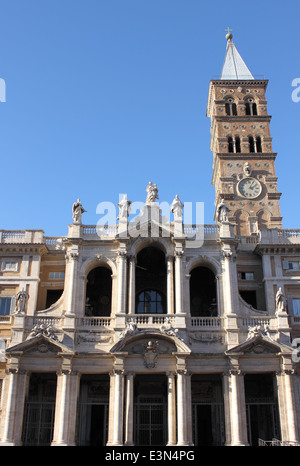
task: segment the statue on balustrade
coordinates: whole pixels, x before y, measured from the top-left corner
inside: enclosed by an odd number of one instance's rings
[[[77,201],[73,203],[72,210],[73,222],[79,224],[77,223],[81,224],[82,220],[82,213],[87,212],[83,207],[79,198]]]

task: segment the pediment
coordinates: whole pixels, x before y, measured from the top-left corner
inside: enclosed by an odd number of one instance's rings
[[[248,339],[243,343],[227,351],[226,354],[230,355],[239,354],[251,354],[255,355],[264,354],[278,354],[284,352],[291,352],[290,348],[280,344],[268,336],[256,335],[249,339]]]
[[[7,354],[12,355],[15,353],[30,354],[34,354],[45,355],[61,353],[70,353],[71,351],[69,348],[50,338],[42,335],[35,337],[31,338],[19,344],[9,348],[6,351]]]
[[[149,343],[150,342],[155,343],[159,354],[166,354],[181,353],[190,354],[191,350],[181,339],[175,336],[166,335],[155,329],[145,329],[139,331],[134,335],[126,336],[122,338],[111,348],[110,353],[116,353],[123,352],[129,354],[143,354]]]

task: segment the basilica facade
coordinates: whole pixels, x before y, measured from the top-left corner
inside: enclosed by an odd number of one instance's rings
[[[149,181],[141,214],[130,221],[131,202],[124,196],[118,205],[119,215],[115,225],[84,225],[84,207],[78,198],[72,208],[73,220],[65,237],[46,237],[41,230],[0,231],[0,315],[1,445],[132,446],[217,446],[262,445],[275,440],[279,444],[297,445],[300,440],[300,376],[297,344],[300,340],[300,230],[283,230],[270,124],[265,94],[268,81],[252,76],[228,33],[226,53],[221,76],[210,82],[206,115],[211,119],[212,182],[215,188],[215,217],[212,225],[186,224],[183,220],[184,204],[176,192],[170,202],[170,217],[164,215],[159,204],[159,187]]]

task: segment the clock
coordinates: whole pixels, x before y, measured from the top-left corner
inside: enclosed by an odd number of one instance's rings
[[[243,179],[238,183],[237,188],[238,193],[243,197],[250,199],[256,198],[261,194],[262,188],[262,187],[259,181],[254,178],[250,177],[248,177]]]

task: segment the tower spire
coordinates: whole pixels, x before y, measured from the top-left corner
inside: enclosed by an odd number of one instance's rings
[[[232,31],[229,27],[225,30],[227,31],[226,37],[227,41],[226,53],[224,61],[221,75],[220,79],[223,80],[249,80],[249,79],[253,80],[254,78],[244,61],[237,50],[232,40],[233,36],[231,32]]]

